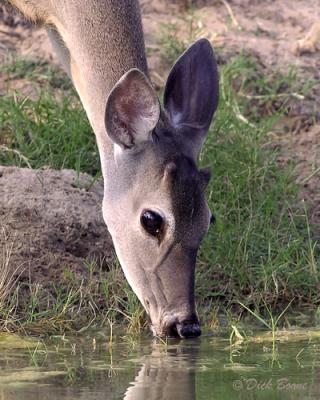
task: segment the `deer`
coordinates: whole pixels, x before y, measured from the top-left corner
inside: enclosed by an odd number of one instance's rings
[[[102,216],[111,235],[117,256],[128,282],[140,301],[149,317],[153,335],[189,338],[201,336],[200,323],[195,302],[195,271],[197,252],[213,218],[205,196],[205,190],[210,179],[210,169],[197,167],[198,156],[218,105],[219,93],[219,81],[217,63],[212,46],[206,38],[200,38],[177,59],[169,73],[165,86],[162,106],[150,80],[147,64],[140,6],[138,0],[7,0],[27,18],[44,26],[63,67],[71,79],[79,96],[96,138],[104,183],[104,194],[102,204]]]

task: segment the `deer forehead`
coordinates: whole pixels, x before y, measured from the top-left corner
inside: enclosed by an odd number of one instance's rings
[[[160,210],[167,219],[171,214],[180,224],[188,224],[195,221],[205,215],[205,220],[207,217],[206,204],[204,199],[203,176],[192,159],[184,155],[174,136],[168,132],[166,136],[162,135],[147,144],[138,151],[123,150],[115,144],[115,155],[118,177],[114,181],[113,191],[118,191],[117,196],[124,207],[137,214],[144,208]]]
[[[185,161],[183,157],[173,161],[167,162],[161,169],[146,171],[143,177],[143,187],[139,182],[135,189],[137,201],[150,207],[154,206],[159,209],[172,214],[179,223],[189,221],[191,217],[194,220],[203,214],[203,209],[206,208],[203,190],[201,184],[201,178],[196,166],[187,159]]]

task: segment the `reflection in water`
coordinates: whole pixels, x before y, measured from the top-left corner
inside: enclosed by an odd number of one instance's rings
[[[138,400],[173,400],[195,400],[196,396],[195,380],[197,356],[200,348],[200,340],[194,340],[170,342],[168,346],[161,342],[148,339],[136,344],[133,348],[124,343],[116,343],[109,350],[103,341],[93,352],[89,345],[90,341],[86,341],[84,347],[80,346],[84,343],[72,343],[56,351],[49,345],[46,351],[41,350],[38,354],[31,349],[15,350],[10,348],[0,354],[0,400],[53,400],[59,398],[59,400],[109,400],[113,399]]]
[[[169,400],[173,399],[178,400],[194,400],[196,395],[195,380],[195,364],[197,353],[197,347],[187,346],[182,342],[175,347],[168,349],[154,345],[151,354],[146,356],[141,360],[143,364],[135,379],[128,388],[123,400]]]
[[[40,348],[37,342],[19,343],[3,341],[0,334],[0,400],[168,400],[267,400],[279,398],[282,400],[319,399],[320,391],[319,381],[320,367],[320,341],[316,338],[305,341],[290,341],[277,344],[276,359],[269,342],[247,342],[230,345],[229,338],[219,337],[203,337],[195,340],[177,341],[170,340],[168,345],[146,338],[139,338],[133,341],[126,337],[114,341],[112,347],[104,335],[93,334],[85,336],[55,339]]]

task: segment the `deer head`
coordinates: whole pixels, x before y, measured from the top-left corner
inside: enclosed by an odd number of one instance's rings
[[[201,332],[195,305],[194,286],[196,257],[200,244],[208,229],[211,215],[204,193],[210,178],[209,170],[197,168],[197,158],[218,103],[218,71],[212,47],[206,39],[201,39],[194,44],[177,60],[170,73],[165,87],[163,108],[161,107],[158,98],[147,77],[137,69],[130,70],[119,80],[108,97],[105,115],[106,130],[114,145],[113,155],[104,172],[106,180],[103,205],[103,215],[114,242],[115,249],[127,279],[150,317],[155,335],[175,335],[183,338],[199,336]]]

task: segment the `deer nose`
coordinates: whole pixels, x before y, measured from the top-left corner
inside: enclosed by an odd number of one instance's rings
[[[193,338],[198,337],[201,335],[201,331],[199,323],[189,322],[188,321],[186,322],[178,323],[176,327],[177,332],[181,338]]]
[[[201,335],[201,330],[198,321],[185,320],[180,322],[174,321],[168,324],[165,328],[165,335],[167,336],[185,338],[193,338],[197,337]]]

